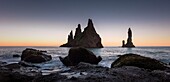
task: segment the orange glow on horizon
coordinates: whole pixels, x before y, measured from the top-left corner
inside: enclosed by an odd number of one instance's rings
[[[0,46],[59,46],[65,43],[66,42],[0,42]],[[155,42],[151,43],[151,42],[140,43],[136,41],[134,41],[134,45],[137,46],[170,46],[170,43],[167,42],[163,43],[159,42]],[[102,42],[103,46],[121,46],[122,45],[121,41],[119,42]]]

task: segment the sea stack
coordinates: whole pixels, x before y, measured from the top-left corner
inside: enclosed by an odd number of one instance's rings
[[[132,41],[132,32],[130,28],[128,30],[128,37],[126,45],[124,39],[122,42],[122,47],[126,47],[130,48],[135,47]]]
[[[101,42],[101,37],[100,39],[99,33],[98,35],[94,27],[93,23],[91,19],[89,19],[88,22],[88,24],[86,28],[85,27],[83,33],[81,30],[81,26],[79,23],[78,26],[76,29],[76,31],[74,37],[73,36],[72,30],[68,36],[68,40],[66,44],[61,45],[60,47],[77,47],[92,48],[103,48],[103,46]]]

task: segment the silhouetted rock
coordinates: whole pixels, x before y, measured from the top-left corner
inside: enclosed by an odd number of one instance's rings
[[[72,30],[68,36],[68,43],[72,42],[73,40],[73,35]]]
[[[65,65],[68,66],[74,66],[80,63],[80,62],[84,62],[92,64],[97,64],[103,59],[99,56],[97,57],[93,54],[94,53],[84,48],[77,47],[75,48],[71,48],[69,51],[68,57],[67,55],[65,58],[59,57],[61,62]]]
[[[131,47],[129,48],[134,47],[135,47],[132,41],[132,32],[130,28],[128,30],[128,37],[126,45],[124,39],[122,42],[122,47]]]
[[[82,33],[81,30],[81,25],[79,23],[78,26],[76,29],[74,38],[78,38],[81,34]]]
[[[118,59],[114,61],[111,65],[112,68],[116,67],[127,66],[135,66],[141,68],[149,69],[154,70],[163,70],[167,68],[164,63],[161,62],[155,59],[150,58],[142,56],[135,54],[127,54],[120,56]]]
[[[125,47],[125,41],[123,39],[122,43],[122,47]]]
[[[93,48],[103,48],[103,45],[101,43],[101,39],[99,35],[97,34],[95,29],[93,25],[93,23],[91,19],[89,19],[87,27],[85,28],[83,32],[81,32],[81,26],[80,23],[76,29],[75,35],[73,40],[72,36],[73,38],[72,34],[72,30],[69,36],[68,37],[68,41],[67,43],[60,46],[61,47],[78,47]]]
[[[16,54],[14,54],[13,57],[20,57],[20,55]]]
[[[25,49],[22,53],[21,57],[21,61],[23,61],[33,63],[40,63],[48,61],[49,61],[53,58],[49,55],[44,54],[42,51],[41,51],[34,49],[26,48],[28,49]]]

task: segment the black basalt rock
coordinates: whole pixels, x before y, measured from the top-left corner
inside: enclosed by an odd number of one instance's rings
[[[130,48],[135,47],[132,41],[132,32],[130,28],[128,30],[128,37],[126,45],[124,39],[122,42],[122,47],[126,47]]]
[[[66,66],[73,66],[77,65],[81,62],[83,62],[93,64],[98,64],[102,59],[100,56],[96,57],[93,52],[90,51],[84,48],[78,47],[74,47],[76,48],[71,48],[69,51],[68,57],[67,55],[65,58],[59,57],[61,62]]]
[[[165,63],[158,61],[158,60],[147,57],[142,56],[135,54],[129,53],[131,54],[125,54],[121,56],[111,64],[111,68],[117,67],[128,66],[136,66],[136,67],[148,69],[153,70],[163,70],[167,68]]]
[[[98,35],[94,27],[93,23],[91,19],[89,19],[88,22],[87,27],[83,29],[85,30],[82,32],[81,31],[81,26],[79,23],[78,26],[76,29],[75,35],[73,39],[72,31],[71,31],[69,36],[68,37],[68,41],[67,43],[60,46],[61,47],[78,47],[93,48],[103,48],[103,45],[102,45],[100,36]]]
[[[35,49],[27,48],[22,52],[21,58],[21,62],[22,61],[33,63],[40,63],[44,62],[49,61],[52,59],[51,55],[47,55],[45,54],[41,51]]]

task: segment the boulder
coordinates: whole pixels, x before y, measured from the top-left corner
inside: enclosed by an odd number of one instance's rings
[[[80,63],[80,62],[84,62],[92,64],[98,64],[102,59],[100,56],[96,57],[93,52],[90,51],[84,48],[76,47],[75,48],[71,48],[69,51],[68,57],[67,55],[65,58],[59,57],[61,62],[65,65],[68,66],[74,66]]]
[[[72,30],[68,36],[68,40],[67,43],[60,46],[61,47],[78,47],[93,48],[103,48],[103,45],[102,45],[100,36],[98,35],[93,25],[93,23],[91,19],[89,19],[88,22],[88,24],[86,28],[85,27],[83,32],[81,32],[81,26],[79,23],[78,26],[76,29],[76,31],[73,39],[73,33]]]
[[[121,56],[111,64],[111,68],[125,66],[136,66],[136,67],[148,69],[153,70],[162,70],[166,69],[166,65],[163,63],[155,59],[154,59],[147,57],[142,56],[135,54],[126,54]]]
[[[53,58],[49,55],[44,54],[43,52],[35,49],[26,48],[22,53],[21,57],[21,61],[23,61],[33,63],[40,63],[44,62],[49,61]]]

